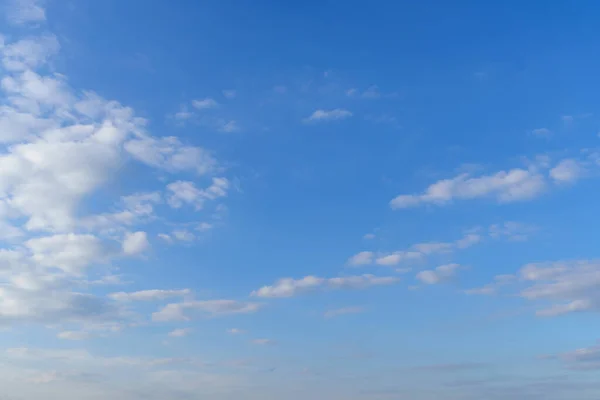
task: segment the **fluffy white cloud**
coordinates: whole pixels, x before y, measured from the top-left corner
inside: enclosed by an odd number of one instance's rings
[[[178,297],[183,297],[187,296],[191,294],[191,290],[189,289],[162,290],[158,289],[153,289],[151,290],[147,290],[132,292],[119,292],[110,294],[109,297],[115,300],[120,301],[153,301],[164,300],[169,298]]]
[[[417,279],[426,284],[431,285],[440,283],[448,280],[455,276],[456,273],[460,266],[461,265],[453,263],[439,266],[434,270],[427,270],[419,272],[416,276]]]
[[[31,258],[37,265],[49,268],[51,267],[60,269],[66,273],[78,275],[91,264],[106,259],[104,250],[100,240],[95,236],[88,234],[60,234],[32,239],[25,242],[25,246],[31,251]]]
[[[374,259],[374,253],[370,251],[362,251],[352,256],[347,262],[348,265],[352,266],[356,266],[367,265],[372,263]]]
[[[387,285],[396,284],[400,279],[396,277],[380,277],[369,274],[364,275],[329,278],[323,278],[312,276],[307,276],[299,279],[287,278],[283,278],[277,281],[274,285],[268,286],[264,286],[257,290],[252,292],[251,296],[267,298],[277,298],[292,297],[307,292],[318,289],[361,289],[373,286]]]
[[[543,192],[546,186],[544,175],[533,169],[516,169],[497,172],[496,174],[477,177],[472,177],[468,174],[462,174],[454,178],[441,180],[429,186],[423,194],[397,196],[390,202],[390,206],[394,209],[414,207],[423,204],[443,205],[455,200],[460,200],[491,197],[502,203],[526,200],[536,197]]]
[[[320,109],[315,111],[308,117],[303,120],[307,123],[329,121],[346,119],[354,115],[349,111],[344,109],[339,108],[335,109],[329,110],[324,110]]]
[[[172,303],[165,306],[158,311],[152,314],[152,320],[157,322],[180,321],[188,321],[192,319],[191,314],[198,314],[211,317],[232,314],[246,314],[253,313],[259,310],[261,306],[259,303],[244,302],[240,302],[233,300],[226,300],[212,300],[196,301],[192,300],[179,303]]]
[[[150,245],[147,238],[147,233],[142,231],[139,231],[131,233],[126,233],[122,245],[123,253],[126,255],[136,255],[142,253],[148,249]]]
[[[228,333],[232,335],[238,335],[246,333],[244,332],[246,331],[236,328],[230,328],[232,329],[228,329],[227,332]]]
[[[574,159],[567,159],[561,161],[558,165],[551,169],[549,173],[552,179],[559,183],[572,183],[576,181],[582,177],[585,173],[585,169],[581,162]]]

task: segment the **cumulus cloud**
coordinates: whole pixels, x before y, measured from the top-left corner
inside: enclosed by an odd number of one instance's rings
[[[353,115],[350,111],[340,108],[329,110],[324,110],[320,109],[315,111],[308,117],[304,119],[305,124],[306,123],[321,122],[339,120],[345,119],[350,117]]]
[[[546,189],[546,182],[544,176],[535,169],[514,169],[507,171],[501,171],[494,174],[477,177],[472,177],[467,173],[459,175],[454,178],[441,180],[429,186],[423,194],[405,195],[399,195],[390,202],[390,206],[394,209],[415,207],[423,204],[444,205],[456,200],[463,200],[487,197],[491,197],[502,203],[527,200],[534,198],[541,194]]]
[[[452,264],[448,264],[442,265],[438,267],[433,270],[427,270],[419,272],[416,276],[417,279],[423,283],[429,285],[437,284],[448,280],[455,276],[456,273],[460,266],[459,264],[454,263]]]
[[[123,253],[126,255],[136,255],[144,252],[148,249],[150,245],[147,238],[147,233],[142,231],[130,233],[126,234],[122,244]]]
[[[267,298],[277,298],[292,297],[304,293],[319,289],[363,289],[373,286],[390,285],[398,282],[400,278],[394,277],[380,277],[369,274],[364,275],[329,278],[322,278],[314,276],[307,276],[299,279],[287,278],[283,278],[277,281],[274,285],[268,286],[264,286],[257,290],[252,292],[251,296]]]
[[[580,179],[585,172],[585,169],[581,162],[574,159],[564,159],[556,166],[550,170],[550,177],[555,181],[559,183],[571,183],[575,182]]]

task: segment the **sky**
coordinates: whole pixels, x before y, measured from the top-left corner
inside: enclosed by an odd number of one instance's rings
[[[593,1],[318,1],[182,0],[176,1],[0,0],[0,400],[200,399],[299,400],[459,400],[499,399],[590,400],[600,398],[600,321],[600,257],[597,243],[600,165],[598,21],[600,6]]]

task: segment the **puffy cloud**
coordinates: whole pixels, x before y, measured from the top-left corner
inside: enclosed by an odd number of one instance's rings
[[[453,263],[439,266],[434,270],[427,270],[419,272],[416,276],[417,279],[426,284],[431,285],[440,283],[448,280],[455,276],[456,273],[460,266],[461,265]]]
[[[147,233],[142,231],[139,231],[131,233],[126,233],[122,245],[123,253],[126,255],[136,255],[142,253],[148,249],[150,245],[147,238]]]
[[[117,301],[153,301],[164,300],[169,298],[178,297],[182,297],[187,296],[191,294],[191,289],[178,289],[166,290],[154,289],[152,290],[145,290],[133,292],[119,292],[110,294],[109,297]]]
[[[429,186],[423,194],[397,196],[390,202],[390,206],[395,209],[414,207],[423,204],[443,205],[455,200],[460,200],[491,197],[502,203],[527,200],[535,197],[542,193],[546,187],[545,177],[534,168],[530,169],[514,169],[507,171],[501,171],[494,174],[477,177],[472,177],[466,173],[453,178],[439,181]]]
[[[555,181],[559,183],[572,183],[576,181],[582,177],[585,173],[585,169],[581,162],[574,159],[566,159],[561,161],[558,165],[551,169],[549,173],[551,178]]]
[[[278,280],[274,285],[268,286],[264,286],[257,290],[252,292],[251,295],[256,297],[271,298],[277,298],[292,297],[307,292],[318,289],[361,289],[373,286],[387,285],[396,284],[400,279],[396,277],[380,277],[369,274],[364,275],[329,278],[323,278],[312,276],[307,276],[299,279],[285,278]]]
[[[353,115],[350,111],[340,108],[330,110],[322,110],[320,109],[315,111],[308,117],[304,119],[304,123],[321,122],[327,121],[340,120],[345,119],[351,117]]]
[[[187,321],[193,318],[188,314],[198,314],[211,317],[232,314],[246,314],[253,313],[259,310],[261,306],[259,303],[244,302],[240,302],[233,300],[226,300],[222,300],[186,301],[179,303],[172,303],[165,306],[158,311],[152,314],[152,320],[157,322],[180,321]]]
[[[228,333],[232,335],[238,335],[246,333],[244,332],[246,331],[236,328],[229,328],[231,329],[227,329],[227,333]]]
[[[101,261],[104,257],[105,250],[104,250],[100,240],[95,236],[88,234],[60,234],[32,239],[25,242],[25,246],[31,251],[33,261],[38,265],[49,268],[52,267],[60,269],[67,273],[78,275],[92,263]]]
[[[356,266],[367,265],[372,263],[374,259],[374,253],[370,251],[362,251],[352,256],[347,262],[348,265],[352,266]]]
[[[513,241],[524,241],[528,239],[531,234],[535,232],[536,228],[532,226],[517,222],[512,221],[508,221],[503,223],[497,224],[492,224],[489,228],[489,236],[495,239],[504,238]]]

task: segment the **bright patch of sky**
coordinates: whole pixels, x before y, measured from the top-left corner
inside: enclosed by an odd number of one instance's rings
[[[408,400],[598,399],[600,283],[600,252],[597,245],[600,177],[598,18],[600,8],[596,2],[378,2],[181,1],[1,0],[0,34],[0,399],[247,399]]]

